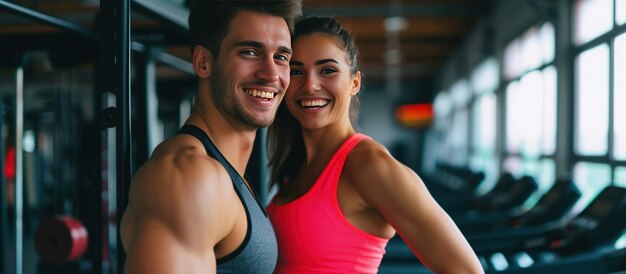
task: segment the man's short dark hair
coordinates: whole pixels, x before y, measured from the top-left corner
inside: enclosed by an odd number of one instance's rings
[[[240,11],[253,11],[267,14],[283,18],[287,24],[290,32],[293,34],[294,22],[301,14],[302,4],[301,0],[235,0],[231,1],[227,0],[190,0],[190,12],[188,21],[191,41],[191,50],[197,45],[201,45],[210,50],[215,58],[219,53],[219,46],[229,30],[230,23],[235,16]]]

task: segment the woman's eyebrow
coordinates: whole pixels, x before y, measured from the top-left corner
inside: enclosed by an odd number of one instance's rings
[[[339,64],[336,60],[332,59],[321,59],[323,60],[319,60],[314,63],[316,65],[324,64],[325,63],[332,62],[338,64]]]

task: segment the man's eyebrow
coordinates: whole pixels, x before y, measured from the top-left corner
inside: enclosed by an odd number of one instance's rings
[[[285,53],[291,55],[293,52],[291,48],[283,46],[279,47],[279,48],[278,52]]]
[[[233,47],[244,47],[249,46],[247,47],[263,48],[263,44],[257,41],[245,40],[244,41],[240,41],[234,44]]]
[[[240,41],[236,43],[235,43],[233,47],[252,47],[261,49],[264,48],[264,44],[260,42],[251,40],[243,40],[245,41]],[[284,46],[280,46],[278,50],[278,52],[283,53],[292,54],[292,49],[288,47]]]

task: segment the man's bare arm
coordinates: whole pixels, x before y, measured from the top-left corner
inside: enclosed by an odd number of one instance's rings
[[[235,220],[225,211],[235,207],[225,206],[228,184],[223,183],[228,176],[223,169],[217,168],[203,157],[193,156],[183,156],[173,160],[163,159],[152,160],[139,170],[131,186],[129,204],[122,221],[122,238],[127,255],[125,273],[215,273],[215,261],[214,246],[231,231]]]

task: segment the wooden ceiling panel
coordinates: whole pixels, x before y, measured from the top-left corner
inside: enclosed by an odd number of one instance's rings
[[[350,29],[354,35],[361,52],[361,67],[368,72],[369,78],[382,79],[386,77],[386,53],[389,34],[385,30],[384,23],[386,17],[400,16],[406,19],[407,25],[399,34],[401,57],[402,77],[409,80],[414,77],[426,77],[435,76],[441,66],[459,46],[471,30],[476,22],[488,12],[493,0],[303,0],[303,14],[308,15],[329,15],[334,16]],[[161,44],[168,52],[185,60],[191,60],[187,40],[182,35],[154,17],[141,10],[133,10],[132,19],[133,32],[141,42]],[[99,0],[65,0],[49,1],[13,0],[14,3],[79,24],[90,30],[94,29],[94,25],[99,7]],[[22,33],[28,35],[39,33],[45,35],[56,32],[54,28],[11,15],[0,11],[0,40],[4,34],[8,37]],[[163,2],[168,0],[154,1]]]
[[[396,37],[399,43],[403,79],[409,80],[415,77],[434,77],[441,66],[459,46],[478,21],[488,10],[491,1],[486,0],[313,0],[303,0],[303,12],[305,16],[314,15],[323,15],[335,17],[352,32],[360,49],[361,67],[369,71],[369,77],[385,80],[386,74],[385,67],[387,63],[387,45],[390,37]],[[405,19],[406,25],[397,35],[389,35],[385,29],[385,19],[390,17],[401,17]]]

